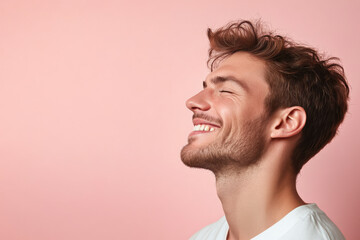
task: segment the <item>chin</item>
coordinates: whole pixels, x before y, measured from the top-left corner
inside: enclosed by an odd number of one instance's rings
[[[181,159],[184,164],[189,167],[194,168],[200,168],[209,170],[215,173],[219,171],[219,170],[223,168],[227,161],[226,160],[225,162],[223,157],[219,156],[217,151],[214,151],[213,147],[211,145],[206,147],[196,147],[192,144],[190,143],[188,144],[182,148],[181,153]]]
[[[181,153],[181,159],[184,164],[189,167],[201,168],[205,168],[206,164],[206,160],[203,159],[203,157],[201,157],[201,149],[197,148],[199,147],[194,147],[190,140],[189,143],[182,148]]]

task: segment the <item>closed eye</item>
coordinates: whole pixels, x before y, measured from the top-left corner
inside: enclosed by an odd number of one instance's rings
[[[233,92],[225,90],[221,90],[218,92],[225,93],[233,93]]]

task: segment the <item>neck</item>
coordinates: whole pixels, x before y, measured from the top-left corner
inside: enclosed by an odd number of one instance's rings
[[[266,161],[261,161],[261,164],[245,169],[240,172],[236,172],[227,171],[226,174],[216,174],[216,182],[217,192],[222,204],[229,227],[228,240],[235,240],[249,239],[259,234],[278,221],[288,213],[298,206],[305,204],[296,191],[296,176],[288,167],[277,163],[276,165],[274,161],[268,160]]]

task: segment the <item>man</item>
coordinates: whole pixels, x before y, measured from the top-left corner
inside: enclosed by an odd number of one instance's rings
[[[349,89],[341,66],[336,63],[336,58],[324,59],[313,49],[297,44],[286,38],[264,31],[260,23],[254,24],[248,21],[242,21],[214,31],[207,29],[210,42],[209,61],[211,72],[203,83],[203,90],[188,100],[185,105],[193,112],[194,130],[190,133],[187,144],[181,151],[181,159],[187,166],[208,169],[215,174],[217,192],[226,215],[218,221],[204,228],[190,238],[194,240],[204,239],[239,240],[249,239],[264,240],[297,240],[344,239],[343,235],[331,220],[314,204],[306,204],[299,196],[296,189],[296,178],[303,165],[326,145],[335,135],[339,124],[343,121],[347,108]]]

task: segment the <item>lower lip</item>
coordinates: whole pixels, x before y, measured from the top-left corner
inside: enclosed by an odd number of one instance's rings
[[[196,135],[202,134],[206,134],[214,132],[215,131],[192,131],[189,135],[189,137]]]

